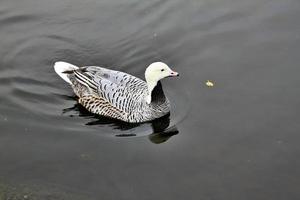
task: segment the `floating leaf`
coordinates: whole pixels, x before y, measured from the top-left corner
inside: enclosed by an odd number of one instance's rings
[[[212,81],[208,80],[207,79],[206,84],[208,87],[213,87],[214,85],[214,83]]]

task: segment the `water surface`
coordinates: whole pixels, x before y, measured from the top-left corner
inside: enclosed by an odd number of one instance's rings
[[[28,192],[31,198],[46,199],[181,199],[256,199],[291,200],[300,198],[300,161],[299,129],[300,64],[300,2],[296,0],[212,0],[123,1],[33,0],[3,0],[0,4],[0,162],[0,183],[19,188],[22,194]],[[145,69],[150,63],[158,60],[166,63],[182,75],[177,79],[167,79],[162,82],[165,90],[172,103],[172,113],[161,121],[139,125],[128,125],[92,115],[78,105],[71,88],[53,72],[53,63],[59,59],[79,66],[88,65],[97,65],[127,72],[142,78]],[[216,83],[211,89],[204,84],[209,79]]]

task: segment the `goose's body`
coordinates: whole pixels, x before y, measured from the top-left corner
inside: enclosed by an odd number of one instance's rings
[[[88,110],[93,113],[133,123],[149,121],[164,116],[170,112],[170,103],[163,91],[162,86],[159,80],[168,76],[176,76],[179,74],[170,70],[164,63],[154,63],[148,67],[145,73],[146,81],[126,73],[96,66],[92,66],[78,67],[65,62],[56,62],[54,66],[55,70],[58,75],[71,85],[75,93],[79,98],[79,103],[83,105]],[[166,74],[160,75],[164,71],[168,71],[167,76]]]

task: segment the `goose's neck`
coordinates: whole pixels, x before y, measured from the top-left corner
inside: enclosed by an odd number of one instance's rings
[[[153,82],[155,81],[149,81],[148,83],[147,81],[148,89],[148,94],[146,98],[146,102],[149,104],[154,102],[158,103],[160,102],[164,102],[165,100],[165,96],[163,91],[161,82],[159,81]]]

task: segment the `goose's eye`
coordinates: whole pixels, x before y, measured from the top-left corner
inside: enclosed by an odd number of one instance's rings
[[[161,69],[161,73],[162,72],[166,69]]]

